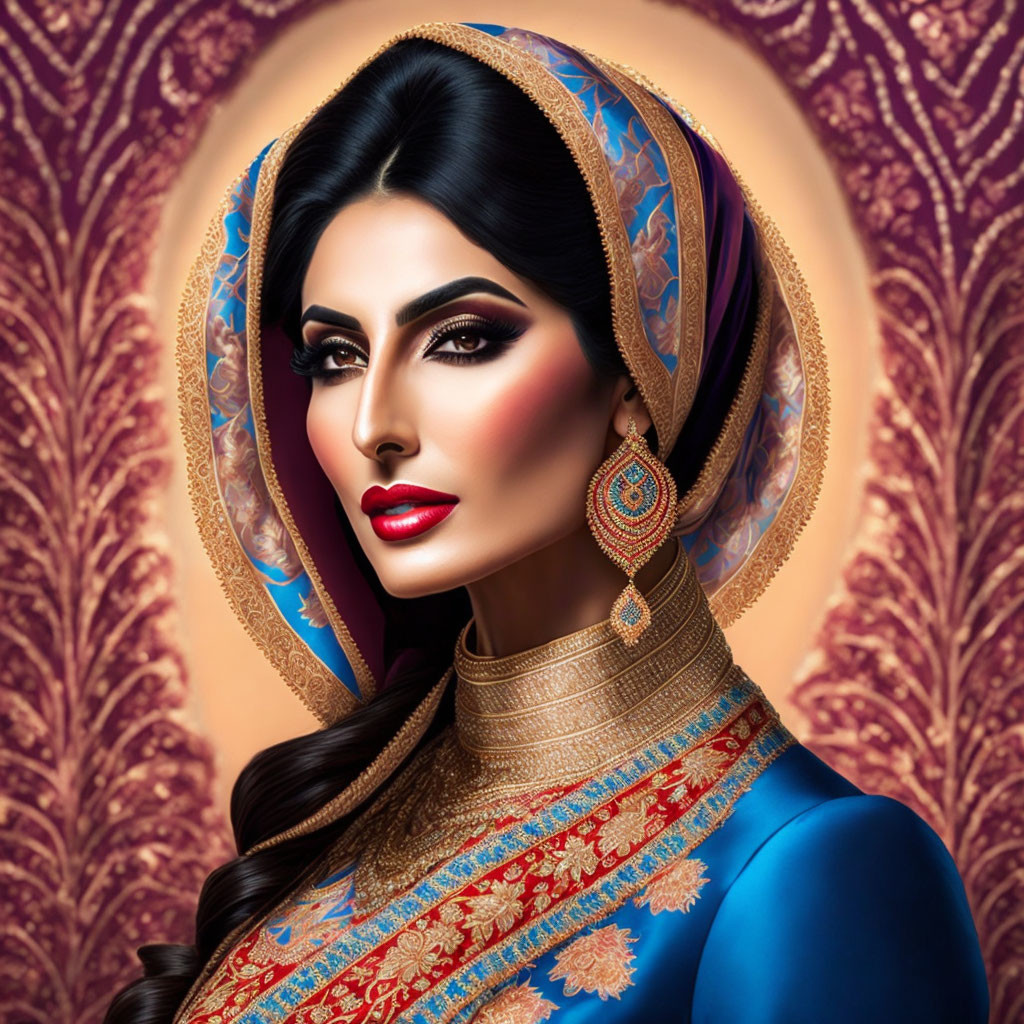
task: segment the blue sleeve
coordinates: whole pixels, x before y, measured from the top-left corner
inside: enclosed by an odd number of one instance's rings
[[[801,813],[772,835],[754,854],[725,894],[707,935],[695,982],[691,1024],[822,1024],[912,1024],[985,1024],[988,1018],[988,991],[977,935],[955,863],[937,834],[913,810],[888,797],[857,795],[828,800]]]

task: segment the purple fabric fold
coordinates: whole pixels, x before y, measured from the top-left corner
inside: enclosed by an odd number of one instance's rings
[[[672,107],[662,101],[677,122],[693,153],[699,174],[704,208],[707,279],[706,324],[700,375],[695,399],[680,435],[684,443],[678,443],[666,462],[675,475],[681,494],[691,486],[704,464],[738,388],[753,339],[757,307],[759,256],[755,229],[740,188],[723,157],[701,138]]]

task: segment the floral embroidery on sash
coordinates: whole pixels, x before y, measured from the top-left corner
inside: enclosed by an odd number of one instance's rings
[[[472,938],[471,951],[482,947],[490,940],[496,929],[498,933],[508,932],[523,915],[525,909],[522,900],[526,887],[523,881],[516,882],[484,879],[480,884],[482,891],[479,895],[468,898],[466,902],[470,912],[463,925]]]
[[[630,984],[633,935],[612,924],[579,934],[647,885],[643,899],[653,910],[686,908],[706,879],[688,874],[701,863],[681,856],[711,830],[765,765],[795,740],[770,713],[757,689],[741,686],[729,690],[681,734],[546,807],[524,825],[513,826],[469,847],[370,917],[354,916],[341,889],[350,880],[341,872],[302,894],[285,914],[265,922],[234,948],[187,1019],[192,1024],[221,1023],[222,993],[231,993],[231,1020],[237,1024],[263,1024],[283,1018],[305,1020],[313,1010],[328,1009],[332,1024],[393,1020],[416,1005],[416,1021],[439,1022],[509,977],[509,965],[526,963],[575,935],[579,936],[560,952],[552,978],[564,979],[566,995],[593,991],[601,998],[618,997]],[[299,963],[279,948],[286,940],[302,942],[307,954]],[[526,992],[513,997],[511,988],[504,990],[508,1006],[528,1003]],[[479,1021],[497,1024],[500,992],[489,1005],[495,1013]],[[550,1010],[536,1003],[536,1014]]]
[[[549,1019],[558,1005],[542,997],[539,991],[527,983],[507,987],[481,1008],[473,1017],[471,1024],[538,1024]]]
[[[688,912],[699,897],[701,888],[711,880],[703,875],[708,868],[699,858],[687,857],[679,860],[667,870],[655,876],[640,895],[634,901],[636,906],[641,907],[648,906],[653,915],[666,910]]]
[[[556,964],[549,973],[550,981],[565,979],[565,995],[571,997],[582,991],[596,994],[604,1001],[611,996],[618,999],[626,988],[633,984],[631,977],[635,970],[631,965],[635,957],[628,945],[636,941],[629,929],[610,924],[574,939],[567,947],[556,955]]]
[[[689,786],[701,786],[717,776],[726,760],[726,755],[717,749],[700,747],[683,758],[677,770],[677,775]],[[679,799],[685,799],[687,790],[681,786]],[[670,799],[676,799],[675,793]]]

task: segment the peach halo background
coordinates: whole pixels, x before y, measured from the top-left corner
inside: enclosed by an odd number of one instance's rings
[[[728,633],[737,656],[811,746],[866,789],[898,796],[928,818],[958,858],[981,935],[993,992],[993,1021],[1016,1021],[1024,1004],[1022,913],[1021,583],[1022,172],[1011,156],[1020,139],[1021,16],[988,0],[830,4],[814,0],[672,6],[631,0],[600,16],[583,3],[304,3],[300,0],[184,0],[137,5],[69,0],[32,6],[10,3],[0,23],[1,183],[0,314],[3,318],[0,500],[0,722],[3,726],[0,866],[10,884],[0,896],[0,1016],[20,1020],[89,1021],[99,1018],[116,980],[135,972],[133,950],[140,942],[190,938],[195,895],[205,872],[229,854],[222,813],[229,784],[252,751],[314,725],[237,626],[201,551],[187,506],[174,422],[170,339],[184,271],[227,183],[262,145],[301,115],[389,32],[424,19],[491,20],[534,28],[637,66],[707,121],[789,241],[814,295],[829,352],[834,406],[830,464],[817,513],[763,598]]]

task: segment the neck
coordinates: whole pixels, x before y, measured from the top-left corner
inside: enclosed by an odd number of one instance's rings
[[[534,647],[608,619],[612,605],[627,583],[626,575],[600,551],[586,525],[558,541],[467,587],[473,612],[475,652],[483,656],[504,656]],[[664,543],[635,578],[635,585],[645,595],[667,571],[675,558],[676,543]]]
[[[681,545],[672,544],[670,567],[647,593],[653,621],[636,646],[627,649],[607,619],[519,653],[505,656],[484,656],[467,649],[468,625],[456,646],[456,737],[477,778],[491,790],[519,791],[588,774],[631,755],[659,737],[674,733],[737,672],[728,644],[712,613],[693,567]]]

